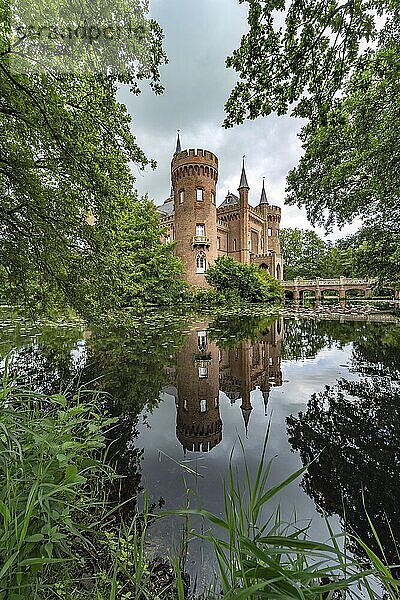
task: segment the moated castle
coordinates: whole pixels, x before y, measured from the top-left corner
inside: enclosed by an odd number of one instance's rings
[[[216,190],[218,178],[218,159],[211,151],[199,149],[182,150],[178,133],[177,147],[171,162],[171,195],[158,209],[161,224],[167,231],[164,242],[177,241],[175,252],[185,265],[185,275],[189,284],[198,287],[208,287],[205,276],[208,266],[212,265],[219,256],[231,256],[240,262],[248,264],[254,263],[267,270],[272,275],[281,281],[283,274],[283,260],[281,255],[279,234],[281,215],[281,207],[269,205],[264,183],[258,205],[254,207],[249,202],[249,190],[244,161],[237,196],[229,192],[223,203],[217,208]]]

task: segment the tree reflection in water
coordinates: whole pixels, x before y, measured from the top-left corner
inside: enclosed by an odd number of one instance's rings
[[[61,328],[16,326],[4,317],[0,332],[0,351],[3,359],[11,350],[14,357],[10,376],[18,375],[19,382],[47,394],[84,386],[102,392],[103,409],[120,418],[119,425],[110,434],[111,456],[124,476],[122,497],[132,497],[139,487],[141,476],[141,449],[137,445],[137,426],[142,410],[153,411],[158,406],[162,389],[172,389],[176,400],[176,435],[185,450],[208,452],[219,446],[223,433],[218,392],[223,391],[232,404],[239,403],[246,428],[252,418],[251,391],[259,389],[267,406],[271,387],[282,385],[281,360],[304,360],[318,355],[322,349],[352,345],[351,371],[353,380],[342,379],[334,386],[312,397],[305,412],[287,419],[289,440],[293,448],[299,451],[304,464],[314,460],[303,482],[304,489],[327,514],[337,514],[378,553],[364,510],[361,490],[364,490],[366,507],[382,541],[389,561],[399,562],[387,522],[388,517],[396,541],[400,544],[400,492],[399,488],[400,434],[400,340],[399,327],[378,323],[340,323],[336,321],[297,320],[273,321],[260,318],[220,318],[213,321],[193,321],[186,317],[154,315],[129,327],[84,330],[79,327]]]
[[[311,463],[302,483],[304,489],[329,516],[335,513],[341,516],[349,529],[366,542],[377,554],[381,553],[368,521],[367,511],[382,543],[389,564],[399,564],[398,548],[400,541],[400,381],[399,328],[374,324],[363,328],[354,338],[351,366],[352,372],[360,374],[360,379],[353,381],[340,379],[334,387],[327,387],[324,392],[312,395],[305,413],[288,417],[287,422],[289,441],[294,449],[299,451],[304,464]]]

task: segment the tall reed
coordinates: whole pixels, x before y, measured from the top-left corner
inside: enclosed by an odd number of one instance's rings
[[[278,495],[303,474],[308,467],[301,468],[277,485],[268,486],[272,460],[267,460],[267,434],[256,474],[251,476],[242,442],[244,478],[234,472],[231,456],[228,479],[224,488],[224,516],[220,517],[202,509],[189,509],[176,512],[186,516],[190,514],[204,517],[209,523],[208,533],[197,536],[212,543],[219,570],[220,592],[213,597],[221,597],[225,600],[258,600],[264,598],[271,600],[332,600],[340,598],[372,600],[383,597],[392,600],[400,599],[400,582],[393,577],[391,568],[382,561],[358,538],[352,538],[364,550],[369,562],[363,563],[347,551],[349,536],[347,531],[335,536],[326,518],[328,542],[324,543],[310,539],[309,534],[310,525],[303,527],[293,522],[288,524],[282,521],[279,508],[271,508],[272,500],[275,507]]]

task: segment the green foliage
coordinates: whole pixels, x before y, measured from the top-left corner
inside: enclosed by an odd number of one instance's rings
[[[398,74],[400,65],[398,40],[385,39],[385,45],[361,68],[354,75],[346,87],[343,97],[335,102],[322,123],[307,126],[302,133],[304,153],[298,167],[291,171],[288,178],[288,203],[305,205],[311,223],[320,223],[329,227],[335,223],[341,226],[355,217],[360,217],[372,226],[377,225],[384,230],[386,220],[398,224],[399,212],[400,179],[397,166],[400,154],[400,84]]]
[[[342,245],[353,254],[354,269],[358,276],[372,276],[378,279],[381,287],[389,287],[400,290],[400,229],[394,213],[390,219],[363,226],[358,233],[348,238],[342,242]]]
[[[144,309],[148,310],[149,304],[160,306],[170,305],[175,302],[182,302],[186,293],[187,285],[183,278],[183,266],[180,260],[173,256],[173,246],[161,243],[159,220],[154,204],[146,199],[133,201],[129,204],[122,198],[115,213],[104,215],[94,228],[95,244],[95,271],[92,267],[92,257],[85,257],[86,264],[82,281],[76,280],[75,284],[78,290],[82,282],[83,294],[81,301],[81,313],[90,300],[89,307],[93,316],[106,310],[111,312],[116,308],[134,308],[136,312]],[[117,206],[117,198],[113,201]]]
[[[105,448],[104,431],[114,421],[100,415],[93,400],[86,401],[80,394],[71,399],[61,395],[47,397],[9,385],[6,377],[0,396],[1,411],[0,418],[1,435],[0,442],[0,563],[0,598],[8,599],[12,589],[17,598],[33,593],[40,599],[40,577],[54,568],[67,563],[73,559],[81,545],[82,530],[91,526],[87,515],[96,510],[101,512],[102,498],[112,473],[100,460],[99,452]]]
[[[222,294],[227,301],[232,302],[244,300],[251,302],[271,302],[280,301],[283,297],[283,291],[282,287],[277,280],[255,265],[247,265],[240,263],[231,257],[219,257],[214,265],[208,269],[206,276],[207,281],[218,292]]]
[[[118,420],[106,416],[96,394],[80,392],[73,396],[60,395],[46,396],[7,383],[6,377],[0,395],[0,598],[6,600],[26,598],[29,594],[34,600],[89,598],[87,590],[100,600],[119,598],[143,600],[154,597],[165,600],[176,598],[173,574],[165,579],[170,567],[165,563],[163,577],[152,574],[161,564],[149,560],[146,554],[149,523],[155,518],[145,496],[143,511],[134,513],[128,525],[120,521],[119,507],[114,505],[110,497],[111,483],[118,478],[115,469],[107,464],[106,435]]]
[[[281,249],[284,260],[284,275],[286,280],[292,279],[297,277],[308,278],[323,277],[323,260],[326,248],[325,242],[314,232],[310,230],[293,229],[288,228],[281,230]]]
[[[146,78],[157,94],[161,91],[158,68],[166,59],[162,46],[162,33],[157,23],[146,18],[146,5],[140,0],[111,3],[116,14],[140,15],[145,26],[139,49],[135,39],[126,40],[125,51],[114,56],[118,63],[103,73],[64,68],[60,70],[15,71],[13,61],[19,49],[10,38],[7,26],[9,2],[0,0],[0,13],[3,19],[0,31],[0,94],[2,98],[0,110],[0,221],[2,232],[0,246],[3,259],[1,269],[2,295],[9,303],[18,304],[33,314],[63,311],[70,306],[86,317],[131,305],[139,307],[148,302],[159,304],[175,301],[183,289],[180,263],[172,256],[173,247],[161,245],[159,225],[155,209],[147,199],[139,199],[133,188],[134,182],[129,166],[130,161],[142,169],[150,163],[139,147],[130,129],[131,118],[124,105],[115,100],[120,83],[130,84],[132,93],[139,93],[139,82]],[[84,5],[70,3],[67,16],[58,2],[46,3],[46,15],[57,25],[84,9]],[[35,23],[41,22],[41,2],[29,4]],[[103,18],[109,7],[91,3],[86,8],[92,10],[100,9]],[[14,18],[19,18],[24,4],[16,3]],[[25,56],[25,62],[39,59],[39,54]],[[88,215],[95,223],[89,226]]]
[[[364,377],[356,382],[342,379],[320,394],[315,395],[309,400],[306,412],[287,418],[289,438],[292,447],[300,452],[304,463],[315,459],[304,479],[303,485],[305,490],[323,510],[330,514],[335,513],[346,519],[347,527],[366,543],[382,560],[387,560],[389,564],[397,564],[400,540],[398,496],[392,492],[397,489],[397,452],[400,434],[398,424],[400,390],[397,382],[391,382],[385,377]],[[366,508],[382,543],[377,543],[364,507]],[[360,354],[354,357],[353,365],[364,357]],[[382,430],[386,431],[384,446],[382,446]],[[359,555],[363,557],[363,550],[358,548]]]
[[[351,537],[347,534],[334,535],[328,520],[326,519],[328,541],[324,543],[309,538],[309,525],[281,522],[279,508],[272,513],[269,506],[287,487],[307,472],[307,467],[302,468],[274,486],[268,487],[268,481],[273,461],[267,459],[267,435],[255,476],[251,477],[243,447],[243,483],[238,472],[234,471],[231,460],[228,479],[224,487],[224,513],[216,515],[201,509],[189,509],[178,512],[186,517],[190,515],[201,516],[211,526],[199,536],[212,544],[219,567],[222,591],[220,597],[229,600],[239,599],[258,600],[262,598],[318,600],[325,598],[366,598],[374,600],[376,596],[371,584],[373,579],[380,584],[390,600],[396,600],[400,589],[399,583],[392,574],[386,562],[381,561],[360,539],[354,537],[354,543],[366,551],[372,564],[370,570],[347,551]]]
[[[168,382],[167,367],[171,367],[175,361],[170,357],[182,347],[184,340],[183,332],[189,319],[175,315],[149,312],[139,318],[127,320],[124,326],[98,326],[92,329],[90,339],[87,345],[87,359],[80,375],[80,381],[97,389],[109,397],[109,404],[115,413],[126,418],[135,418],[145,407],[150,411],[158,405],[161,390]]]
[[[323,118],[338,93],[342,90],[351,74],[360,66],[368,62],[375,44],[382,43],[385,33],[377,34],[382,21],[386,21],[386,31],[390,32],[397,24],[399,0],[361,0],[357,1],[325,0],[316,4],[313,0],[301,2],[293,0],[251,0],[248,17],[249,31],[242,39],[241,46],[227,60],[227,66],[235,69],[240,78],[226,105],[227,116],[225,126],[242,123],[245,119],[268,115],[274,112],[285,114],[294,108],[294,114],[314,121]]]
[[[333,278],[342,276],[351,277],[358,274],[354,261],[354,255],[353,248],[347,243],[340,241],[334,245],[321,239],[314,231],[295,228],[283,228],[281,232],[281,246],[284,259],[284,277],[286,281],[296,278],[310,279],[317,278]],[[371,273],[362,275],[371,276]]]
[[[226,349],[230,349],[234,348],[242,341],[247,341],[254,342],[269,331],[270,326],[276,322],[276,316],[263,316],[255,315],[245,318],[241,315],[239,315],[227,318],[224,314],[213,320],[209,325],[208,332],[210,339],[216,341],[219,348]]]
[[[241,79],[233,91],[226,107],[226,126],[274,113],[285,114],[293,109],[293,114],[308,119],[300,134],[304,152],[299,164],[288,175],[287,203],[305,206],[310,223],[323,225],[328,229],[336,224],[340,227],[356,217],[362,218],[364,225],[359,237],[341,247],[340,252],[351,248],[349,257],[345,257],[347,273],[374,276],[398,289],[400,277],[398,249],[400,212],[400,181],[398,168],[400,153],[400,87],[399,0],[379,0],[304,2],[277,0],[253,0],[249,9],[249,31],[242,39],[241,45],[226,62],[239,73]],[[332,250],[327,266],[337,264],[338,251]],[[352,261],[351,252],[355,253],[353,266],[349,268]],[[284,25],[277,24],[284,19]]]

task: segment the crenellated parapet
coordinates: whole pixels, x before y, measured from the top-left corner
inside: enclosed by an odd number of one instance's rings
[[[215,154],[214,154],[208,150],[200,149],[191,149],[187,150],[184,150],[174,155],[171,164],[171,173],[173,187],[179,181],[186,177],[193,177],[197,176],[202,177],[208,177],[213,180],[216,185],[218,178],[218,159]]]

